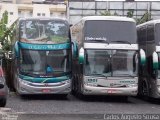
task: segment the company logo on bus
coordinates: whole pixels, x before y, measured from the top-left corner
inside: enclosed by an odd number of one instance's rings
[[[50,85],[47,83],[45,83],[44,86],[46,86],[46,87]]]

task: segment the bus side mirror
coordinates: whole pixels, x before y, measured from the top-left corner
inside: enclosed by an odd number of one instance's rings
[[[142,49],[140,49],[140,64],[144,66],[146,63],[146,55],[144,50]]]
[[[71,27],[74,25],[72,24],[68,25]]]
[[[84,62],[84,49],[82,47],[79,51],[79,64],[83,64]]]
[[[153,62],[153,70],[157,70],[159,67],[158,59],[158,55],[155,51],[152,56]]]
[[[18,42],[16,42],[14,47],[15,53],[15,57],[19,57],[19,49]]]
[[[72,42],[72,54],[73,58],[77,58],[78,56],[78,46],[76,42]]]

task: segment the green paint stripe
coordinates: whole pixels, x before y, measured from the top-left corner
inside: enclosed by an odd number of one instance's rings
[[[71,47],[71,43],[56,44],[33,44],[27,43],[19,42],[19,47],[25,49],[41,50],[57,50],[66,49],[70,49]]]

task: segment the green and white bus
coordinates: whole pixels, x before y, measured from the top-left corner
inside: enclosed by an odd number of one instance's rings
[[[79,93],[85,95],[109,95],[136,96],[138,91],[138,64],[139,66],[138,58],[139,56],[137,40],[136,24],[134,20],[130,18],[114,16],[92,16],[88,17],[85,17],[79,22],[71,27],[72,39],[77,42],[78,48],[78,56],[73,58],[73,76],[72,87],[73,93]],[[141,49],[141,58],[144,58],[145,56],[144,52]]]
[[[55,18],[19,18],[15,23],[14,39],[12,40],[13,52],[14,54],[12,68],[11,68],[13,79],[14,87],[19,95],[32,94],[62,94],[66,96],[71,90],[71,45],[70,28],[69,24],[66,20]]]
[[[153,98],[160,98],[160,61],[160,33],[159,35],[160,29],[160,20],[153,20],[139,25],[137,26],[138,40],[139,47],[145,51],[146,57],[146,64],[142,67],[140,68],[139,83],[139,95],[144,96],[145,96]]]

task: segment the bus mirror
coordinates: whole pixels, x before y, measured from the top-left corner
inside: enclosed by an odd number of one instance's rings
[[[146,55],[144,50],[142,49],[140,49],[140,63],[141,65],[145,65],[146,61]]]
[[[72,52],[73,58],[77,58],[78,56],[78,47],[76,42],[72,42]]]
[[[158,59],[158,55],[155,51],[152,56],[153,58],[152,57],[153,61],[153,69],[156,70],[157,70],[159,66]]]
[[[84,49],[82,47],[79,51],[79,64],[83,64],[84,60]]]
[[[15,56],[18,57],[19,57],[19,49],[18,42],[16,42],[15,45]]]
[[[74,24],[70,24],[70,27],[74,26],[72,25]]]

